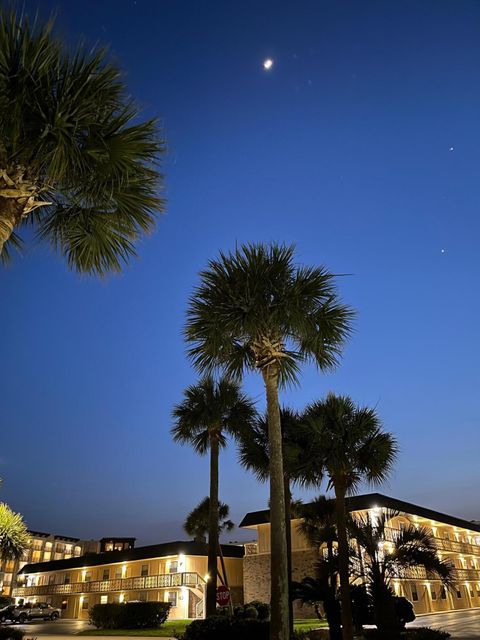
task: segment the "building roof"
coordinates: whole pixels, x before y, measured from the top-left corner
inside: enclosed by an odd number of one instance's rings
[[[57,540],[63,540],[71,542],[79,542],[80,538],[57,535],[50,533],[34,531],[29,529],[28,534],[33,537],[40,537],[47,538],[52,537]]]
[[[100,539],[101,544],[103,542],[135,542],[137,538],[133,537],[104,537]]]
[[[361,495],[351,496],[346,499],[346,506],[349,512],[370,509],[377,506],[386,508],[432,520],[465,529],[480,532],[480,523],[469,521],[453,516],[448,515],[404,501],[378,493],[372,493]],[[239,527],[253,527],[262,524],[266,524],[270,522],[270,510],[265,510],[247,513],[240,524]]]
[[[175,541],[161,544],[145,546],[121,551],[113,551],[98,553],[89,553],[79,557],[25,565],[18,574],[27,574],[80,568],[131,561],[183,554],[197,556],[208,556],[208,544],[191,541]],[[221,545],[224,557],[237,558],[242,558],[244,554],[244,547],[240,545]]]

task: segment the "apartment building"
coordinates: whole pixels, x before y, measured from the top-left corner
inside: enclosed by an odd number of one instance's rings
[[[455,588],[450,590],[443,589],[441,582],[430,577],[423,568],[417,567],[402,571],[393,584],[396,593],[409,599],[413,603],[416,614],[480,607],[480,523],[464,520],[377,493],[347,498],[347,508],[352,515],[364,515],[369,512],[374,518],[383,509],[395,510],[399,514],[389,522],[392,534],[409,524],[426,528],[433,536],[440,558],[453,563],[455,570]],[[270,601],[270,519],[268,510],[247,513],[240,526],[256,532],[256,542],[246,545],[244,563],[244,593],[246,601],[255,600]],[[291,522],[293,579],[298,581],[307,576],[315,576],[315,564],[318,559],[319,549],[312,548],[298,529],[299,520],[294,518]],[[296,617],[310,617],[311,611],[307,608],[300,608],[296,602],[295,613]]]
[[[19,562],[9,561],[0,562],[0,593],[7,596],[11,595],[12,587],[15,583],[17,574],[25,565],[55,560],[68,559],[74,557],[78,557],[86,553],[96,553],[100,547],[100,543],[93,540],[85,540],[48,533],[28,530],[29,535],[28,544]]]
[[[12,590],[17,602],[48,602],[63,609],[63,618],[88,619],[90,609],[93,605],[113,602],[142,601],[167,601],[171,603],[170,619],[181,619],[203,617],[205,584],[207,580],[207,546],[204,542],[188,541],[176,541],[162,544],[102,552],[64,559],[25,565],[18,573],[17,586]],[[239,545],[222,545],[227,577],[234,603],[243,603],[243,563],[244,547]],[[119,543],[119,539],[106,541]]]

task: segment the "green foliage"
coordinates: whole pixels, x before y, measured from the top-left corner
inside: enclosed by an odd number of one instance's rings
[[[382,430],[380,419],[375,409],[357,406],[349,396],[340,396],[330,393],[325,400],[316,402],[308,406],[304,415],[304,420],[309,429],[311,445],[309,451],[309,462],[317,471],[318,476],[324,473],[328,475],[330,486],[340,479],[348,491],[353,492],[362,480],[374,484],[382,483],[388,476],[398,453],[398,446],[393,435]]]
[[[297,382],[300,364],[311,361],[323,370],[336,366],[345,341],[351,330],[352,310],[339,301],[335,285],[335,276],[322,267],[305,267],[294,263],[294,248],[272,243],[268,245],[260,244],[249,244],[229,253],[220,253],[218,259],[210,261],[208,266],[200,275],[201,281],[190,298],[185,331],[186,340],[190,344],[189,355],[195,367],[202,372],[211,372],[218,368],[231,377],[240,378],[246,370],[261,370],[274,367],[278,370],[280,383]]]
[[[153,628],[158,627],[166,621],[171,607],[170,603],[162,602],[131,602],[127,603],[121,603],[99,604],[93,606],[90,611],[90,616],[91,622],[96,628],[109,629],[120,629]]]
[[[186,628],[185,633],[178,637],[182,640],[246,640],[268,640],[269,636],[269,623],[266,621],[246,619],[237,617],[217,616],[213,616],[203,620],[195,620]]]
[[[0,627],[0,640],[21,640],[25,637],[25,632],[19,629],[15,628],[11,626],[7,626],[5,627]]]
[[[234,617],[238,618],[251,619],[265,621],[270,619],[270,605],[260,601],[251,601],[243,605],[239,605],[234,608]],[[228,607],[224,607],[224,613],[230,616],[230,611]]]
[[[157,167],[160,158],[166,151],[156,120],[140,120],[139,109],[131,99],[120,71],[109,59],[104,49],[81,46],[72,47],[62,43],[54,33],[53,19],[43,25],[38,17],[32,21],[22,12],[4,9],[0,13],[0,175],[3,170],[9,178],[33,189],[36,200],[50,204],[38,207],[21,220],[35,224],[39,237],[47,240],[66,259],[69,266],[80,272],[100,274],[119,270],[135,253],[135,244],[142,235],[153,230],[158,212],[164,212],[165,203],[159,193],[164,180]],[[19,243],[19,237],[13,235],[6,247]]]
[[[205,538],[208,532],[209,524],[210,498],[207,495],[188,515],[183,526],[185,532],[189,535],[197,539]],[[229,513],[229,506],[225,503],[219,502],[218,514],[219,516],[219,533],[231,531],[235,526],[233,522],[228,519]]]
[[[28,533],[25,524],[21,515],[12,511],[5,503],[0,503],[0,560],[19,560],[28,543]]]
[[[221,448],[226,445],[226,434],[236,434],[239,430],[247,428],[253,421],[256,416],[254,405],[241,391],[240,386],[236,383],[223,378],[216,382],[211,376],[205,376],[196,385],[192,385],[185,390],[183,401],[175,406],[172,412],[174,423],[172,433],[174,441],[184,444],[191,444],[196,452],[203,456],[209,449],[211,436],[216,438]]]

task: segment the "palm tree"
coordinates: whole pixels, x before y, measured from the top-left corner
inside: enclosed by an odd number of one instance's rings
[[[0,565],[7,561],[12,560],[17,563],[21,558],[24,551],[27,547],[29,538],[27,529],[21,515],[12,511],[8,505],[2,502],[0,505]],[[3,583],[3,570],[2,573],[2,581]]]
[[[311,546],[320,550],[320,557],[316,567],[317,578],[309,578],[302,581],[300,590],[296,592],[305,603],[305,597],[314,595],[318,600],[323,601],[326,615],[329,623],[329,633],[331,640],[337,640],[342,638],[340,619],[340,609],[337,599],[338,557],[333,546],[338,542],[335,513],[335,501],[324,496],[319,496],[312,502],[301,506],[300,510],[301,520],[297,528],[308,541]],[[323,554],[324,545],[326,549],[326,558]]]
[[[172,413],[174,420],[172,435],[176,442],[191,444],[196,452],[203,456],[210,450],[210,473],[208,563],[208,578],[206,593],[206,616],[214,615],[216,610],[217,566],[217,556],[219,541],[219,450],[226,445],[226,434],[234,434],[249,424],[253,424],[256,413],[253,403],[242,393],[238,384],[223,378],[218,381],[209,376],[204,376],[197,385],[192,385],[185,390],[182,402],[175,406]]]
[[[24,14],[0,9],[0,260],[4,261],[11,257],[11,248],[21,244],[18,232],[24,224],[35,224],[38,237],[47,240],[66,260],[69,267],[80,272],[101,274],[119,270],[135,253],[135,244],[142,235],[152,230],[158,213],[163,211],[165,204],[159,193],[163,179],[156,166],[165,149],[156,120],[139,121],[139,109],[129,97],[119,69],[108,60],[104,50],[88,50],[80,46],[73,53],[53,33],[53,19],[42,25],[38,18],[32,22]]]
[[[292,515],[292,484],[297,483],[305,486],[314,482],[318,479],[306,477],[302,460],[304,452],[309,445],[297,411],[284,406],[280,411],[282,438],[285,506],[285,523],[287,540],[288,582],[290,586],[292,579],[291,521]],[[247,469],[252,471],[260,482],[268,480],[270,467],[268,433],[268,415],[259,416],[252,430],[241,432],[237,438],[239,449],[239,456],[241,464]],[[290,596],[289,601],[290,633],[293,637],[293,602]]]
[[[396,511],[385,509],[377,516],[368,515],[352,518],[349,527],[351,534],[356,540],[360,548],[356,555],[358,560],[362,560],[364,575],[372,598],[377,628],[391,638],[395,637],[399,630],[393,603],[392,581],[406,574],[410,568],[423,567],[429,579],[440,579],[446,588],[453,584],[453,565],[439,559],[433,536],[424,528],[410,525],[399,531],[390,528],[391,520],[400,514]]]
[[[362,481],[373,484],[381,483],[388,477],[397,454],[397,446],[395,438],[389,433],[382,431],[380,419],[374,409],[357,406],[350,397],[329,394],[325,400],[311,404],[305,411],[305,421],[311,429],[311,444],[309,449],[312,466],[328,476],[330,488],[334,489],[338,543],[340,590],[342,610],[342,624],[344,640],[352,640],[353,636],[349,574],[349,546],[347,532],[347,512],[345,502],[347,494],[353,493]]]
[[[294,247],[272,244],[246,244],[230,253],[221,253],[200,275],[201,281],[190,298],[185,334],[189,346],[189,356],[198,370],[209,372],[218,369],[239,380],[246,371],[258,371],[262,376],[266,392],[269,439],[269,461],[271,529],[271,639],[286,640],[289,632],[288,575],[281,423],[278,391],[281,386],[297,382],[301,364],[312,361],[321,369],[328,369],[337,364],[345,339],[349,335],[352,310],[339,302],[333,275],[322,267],[315,268],[299,266],[294,263]]]
[[[184,523],[183,527],[186,533],[198,541],[206,541],[207,534],[209,529],[210,503],[210,498],[207,496],[189,513]],[[219,501],[218,508],[218,527],[219,537],[222,533],[232,531],[236,525],[229,519],[229,506],[225,503]],[[221,575],[221,580],[228,588],[228,578],[221,544],[219,542],[218,551],[222,567],[223,578]]]

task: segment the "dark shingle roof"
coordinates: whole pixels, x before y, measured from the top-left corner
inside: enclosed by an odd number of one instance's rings
[[[208,544],[192,541],[177,541],[166,543],[135,548],[123,551],[112,551],[100,553],[90,553],[74,558],[37,563],[25,565],[19,573],[24,574],[63,570],[87,567],[145,559],[181,554],[199,556],[208,556]],[[242,558],[244,554],[244,547],[240,545],[221,545],[223,556],[233,558]]]
[[[369,509],[375,506],[383,507],[447,524],[474,531],[480,533],[480,525],[476,523],[442,513],[378,493],[367,494],[348,497],[346,500],[346,506],[349,511],[356,511]],[[254,512],[247,513],[239,526],[246,527],[269,523],[270,519],[270,510],[263,510]]]

